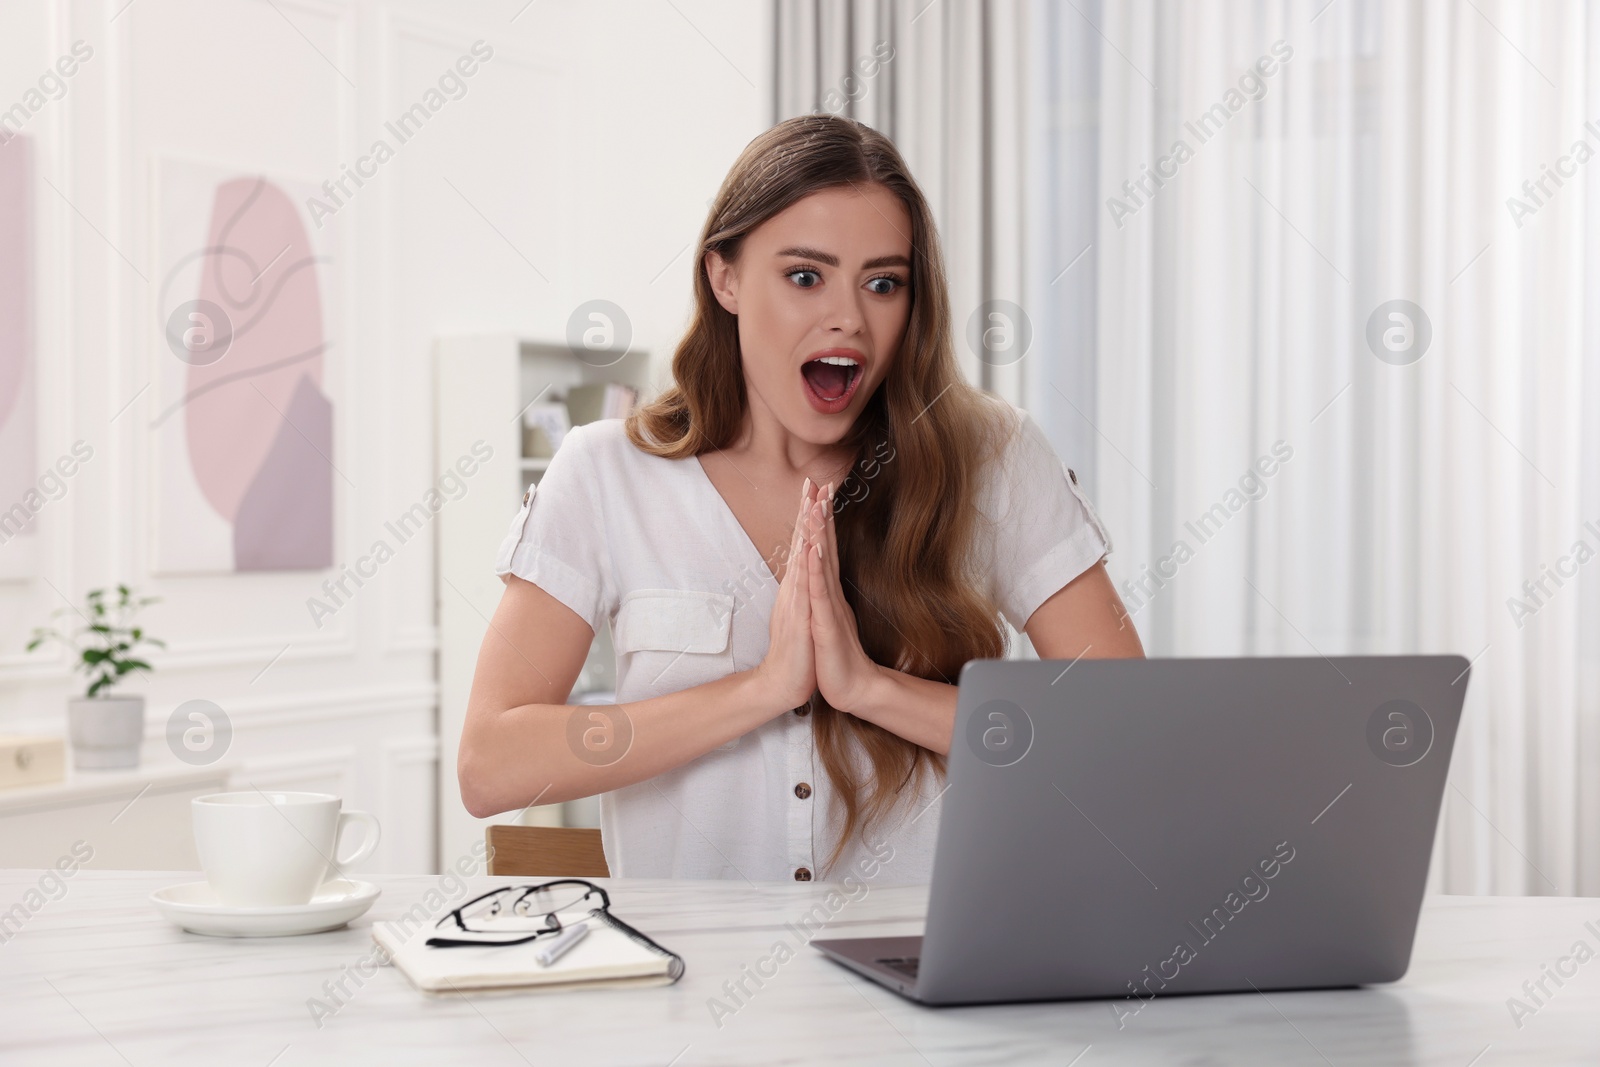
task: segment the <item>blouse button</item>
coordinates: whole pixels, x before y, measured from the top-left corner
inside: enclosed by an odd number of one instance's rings
[[[796,881],[810,881],[812,877],[810,870],[805,867],[798,867],[795,872],[794,877]]]
[[[1073,485],[1077,485],[1078,481],[1074,470],[1069,467],[1067,472]]]
[[[803,800],[809,798],[812,791],[810,785],[804,782],[800,782],[794,788],[794,792],[797,797]]]

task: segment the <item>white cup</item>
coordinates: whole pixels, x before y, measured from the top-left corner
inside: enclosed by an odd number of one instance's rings
[[[341,869],[368,857],[379,842],[380,828],[375,816],[360,810],[341,811],[341,797],[323,793],[249,790],[205,795],[192,800],[193,827],[199,861],[220,903],[229,906],[250,907],[306,904],[326,879],[341,876]],[[347,840],[346,828],[355,823],[364,824],[367,833],[351,855],[339,856],[338,849]]]

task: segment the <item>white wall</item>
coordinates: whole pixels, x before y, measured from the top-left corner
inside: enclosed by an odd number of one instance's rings
[[[305,0],[113,0],[9,5],[0,17],[0,109],[15,103],[80,38],[94,54],[25,126],[35,145],[39,463],[47,464],[83,438],[95,455],[41,513],[37,575],[0,584],[0,731],[65,733],[64,700],[83,687],[62,651],[21,652],[31,627],[90,588],[126,581],[165,599],[145,614],[147,629],[170,644],[152,673],[123,687],[148,696],[146,762],[175,763],[164,742],[167,717],[180,702],[202,697],[223,707],[236,731],[228,754],[256,784],[337,790],[384,821],[385,837],[370,870],[433,870],[436,653],[432,530],[409,542],[330,620],[317,629],[305,605],[332,571],[199,576],[151,575],[154,403],[142,389],[168,353],[160,343],[153,195],[154,159],[179,156],[321,182],[351,163],[475,41],[487,41],[494,55],[339,211],[344,260],[333,268],[346,302],[325,309],[341,350],[329,353],[324,387],[335,403],[335,560],[348,564],[434,483],[429,359],[436,335],[503,332],[560,341],[575,306],[597,297],[619,303],[632,318],[636,345],[656,353],[658,381],[689,309],[690,245],[714,193],[740,149],[771,122],[771,5],[730,0],[424,2]]]

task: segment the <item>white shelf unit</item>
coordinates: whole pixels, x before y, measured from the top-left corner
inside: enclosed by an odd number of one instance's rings
[[[439,513],[436,566],[436,599],[439,634],[439,861],[441,870],[468,854],[490,824],[511,821],[511,815],[474,819],[462,805],[456,768],[459,743],[478,652],[504,587],[492,570],[495,554],[528,486],[539,480],[550,460],[522,456],[521,412],[533,401],[562,401],[568,388],[582,383],[619,382],[635,387],[641,401],[648,399],[649,356],[634,350],[616,357],[587,351],[581,359],[562,342],[546,342],[507,335],[438,337],[435,352],[435,474],[450,468],[480,440],[492,448],[492,456],[469,481],[470,491]],[[592,690],[614,691],[614,657],[609,625],[597,634],[569,700]],[[518,821],[534,825],[597,825],[597,797],[528,809]]]

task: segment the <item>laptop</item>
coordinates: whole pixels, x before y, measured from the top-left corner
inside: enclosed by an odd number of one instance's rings
[[[827,957],[915,1001],[937,1005],[1346,987],[1397,980],[1408,967],[1470,665],[1458,655],[1082,660],[973,660],[963,666],[923,936],[812,939]]]

